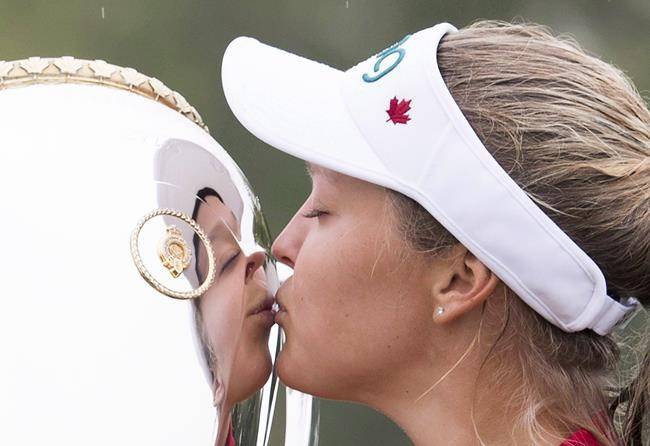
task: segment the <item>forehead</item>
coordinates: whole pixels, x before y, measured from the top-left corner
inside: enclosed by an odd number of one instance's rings
[[[210,195],[206,197],[199,207],[197,217],[197,222],[211,235],[216,235],[221,231],[226,236],[230,235],[230,230],[239,236],[239,224],[232,210],[222,202],[219,198]],[[231,229],[229,230],[220,223],[223,222]]]

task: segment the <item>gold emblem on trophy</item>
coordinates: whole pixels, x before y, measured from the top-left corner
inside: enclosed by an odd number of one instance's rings
[[[198,224],[187,215],[179,211],[164,208],[151,211],[140,220],[131,234],[130,243],[131,254],[136,268],[145,281],[162,294],[177,299],[194,299],[203,295],[214,283],[215,275],[215,260],[210,241]],[[140,232],[145,224],[150,220],[161,215],[176,218],[188,224],[201,241],[207,254],[208,271],[205,280],[198,288],[187,291],[175,290],[166,286],[149,272],[140,255],[139,248],[139,240]],[[158,244],[158,251],[159,259],[164,267],[169,271],[173,278],[178,278],[190,265],[192,256],[190,248],[184,239],[182,233],[176,226],[171,225],[166,227],[165,235]]]
[[[174,278],[178,278],[186,268],[190,265],[191,257],[191,252],[187,244],[183,238],[180,230],[174,226],[171,226],[166,229],[166,235],[160,242],[158,251],[159,257],[164,267],[168,269],[170,273]]]

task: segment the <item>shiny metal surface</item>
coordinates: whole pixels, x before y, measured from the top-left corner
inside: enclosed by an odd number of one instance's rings
[[[277,381],[271,371],[280,340],[268,306],[279,283],[274,263],[265,256],[271,241],[258,201],[242,173],[223,148],[199,125],[166,105],[126,89],[71,81],[33,84],[0,90],[0,195],[2,240],[0,310],[0,444],[23,445],[223,445],[234,439],[237,445],[267,445],[273,419]],[[196,290],[209,274],[209,249],[214,256],[214,278],[201,297],[186,300],[169,298],[144,281],[134,264],[129,242],[133,230],[144,215],[160,208],[188,216],[209,238],[209,247],[187,221],[164,212],[144,222],[135,242],[143,264],[158,282],[181,293]],[[315,444],[317,421],[310,396],[288,397],[286,445]]]

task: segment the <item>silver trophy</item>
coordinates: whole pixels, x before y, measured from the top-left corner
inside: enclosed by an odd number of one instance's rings
[[[102,62],[63,58],[0,62],[0,183],[2,210],[2,289],[0,296],[0,444],[23,445],[244,445],[267,446],[271,433],[278,383],[272,369],[282,336],[273,324],[273,295],[280,283],[275,263],[266,255],[271,240],[258,201],[237,165],[209,133],[196,110],[180,95],[159,82],[136,71]],[[304,446],[317,444],[318,415],[311,397],[287,390],[283,444]]]

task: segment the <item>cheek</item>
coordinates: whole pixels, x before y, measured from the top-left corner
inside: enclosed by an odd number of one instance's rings
[[[349,382],[354,375],[363,380],[371,373],[381,373],[382,369],[394,368],[394,364],[405,361],[408,355],[415,356],[413,338],[415,331],[422,331],[425,299],[422,287],[415,279],[422,276],[412,261],[399,248],[401,241],[387,238],[381,231],[357,225],[354,229],[346,231],[321,231],[305,241],[296,265],[291,292],[295,317],[287,338],[289,346],[300,348],[299,359],[307,369],[317,368],[323,375],[322,380],[330,382],[343,379]]]
[[[240,339],[232,370],[229,388],[228,392],[230,401],[234,403],[244,400],[250,396],[264,385],[272,371],[273,366],[270,352],[268,346],[268,333],[263,340],[257,333],[253,333],[252,336],[246,336],[246,327],[244,327],[244,332]]]
[[[221,361],[225,360],[233,349],[242,325],[243,305],[242,307],[243,281],[237,279],[235,274],[230,273],[217,279],[218,280],[203,297],[200,304],[206,331],[213,348]]]
[[[301,249],[294,272],[294,277],[291,284],[295,310],[300,311],[301,319],[308,323],[302,325],[317,336],[323,328],[333,332],[350,317],[350,311],[362,306],[368,283],[364,262],[360,252],[362,243],[356,238],[354,233],[345,233],[331,229],[323,229],[314,233],[306,240]]]
[[[413,258],[409,258],[399,240],[389,238],[379,229],[371,229],[362,225],[354,225],[350,230],[345,230],[346,225],[341,224],[342,229],[321,230],[305,241],[296,264],[294,285],[297,299],[312,304],[307,306],[326,310],[329,317],[337,315],[344,319],[346,315],[342,310],[346,309],[357,314],[371,310],[390,314],[391,310],[404,303],[404,296],[411,291],[413,283],[411,279],[414,267]]]

